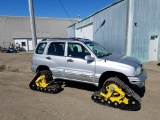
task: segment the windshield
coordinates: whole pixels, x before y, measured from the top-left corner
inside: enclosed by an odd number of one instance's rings
[[[110,55],[112,53],[110,53],[100,45],[98,43],[92,42],[86,42],[85,45],[95,54],[98,58]]]

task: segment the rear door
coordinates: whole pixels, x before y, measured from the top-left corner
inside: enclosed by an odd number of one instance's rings
[[[48,50],[46,54],[46,63],[48,67],[49,65],[50,70],[51,70],[54,77],[64,77],[65,61],[64,53],[65,51],[65,42],[51,42],[48,48]]]
[[[68,53],[67,54],[65,61],[66,66],[65,73],[65,77],[70,79],[74,79],[83,81],[94,82],[95,68],[95,61],[89,62],[84,59],[86,55],[89,55],[90,54],[86,48],[81,44],[79,43],[75,43],[69,42],[67,46]]]
[[[156,34],[155,36],[151,36],[150,40],[149,53],[149,60],[152,61],[157,61],[158,56],[157,58],[158,54],[158,46],[159,38]]]

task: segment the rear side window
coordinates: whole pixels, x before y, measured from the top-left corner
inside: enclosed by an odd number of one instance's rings
[[[51,55],[64,56],[65,47],[65,43],[59,42],[52,42],[49,47],[48,49],[48,53],[46,54]]]
[[[36,53],[39,54],[43,54],[45,48],[47,43],[46,42],[44,43],[39,43],[36,49]]]

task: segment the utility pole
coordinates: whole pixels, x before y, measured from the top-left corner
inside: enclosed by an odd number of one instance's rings
[[[30,18],[30,22],[32,35],[32,39],[33,49],[35,49],[37,44],[36,30],[35,22],[34,9],[33,4],[33,0],[28,0],[29,6]]]

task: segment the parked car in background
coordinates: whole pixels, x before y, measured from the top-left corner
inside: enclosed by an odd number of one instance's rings
[[[2,49],[1,52],[4,53],[17,53],[17,50],[14,48],[5,48],[7,49]]]

